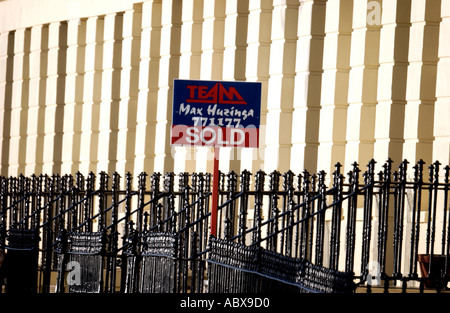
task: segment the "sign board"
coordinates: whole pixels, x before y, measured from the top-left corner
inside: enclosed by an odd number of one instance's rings
[[[192,146],[235,147],[259,147],[260,112],[261,98],[261,82],[239,82],[217,81],[189,80],[175,79],[174,83],[171,145]]]

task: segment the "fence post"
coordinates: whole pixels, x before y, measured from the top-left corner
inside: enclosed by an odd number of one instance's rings
[[[91,232],[92,230],[92,222],[91,218],[93,211],[93,195],[95,188],[95,183],[96,177],[94,173],[90,172],[87,179],[86,194],[87,198],[84,204],[84,221],[88,221],[87,222],[85,226],[85,231],[87,232]]]
[[[79,203],[82,198],[84,193],[85,181],[84,177],[80,172],[76,172],[76,186],[74,189],[74,200],[76,203],[72,211],[72,227],[70,228],[74,229],[77,227],[79,222],[78,219],[82,211],[81,207],[81,203]]]
[[[195,219],[202,222],[196,223],[195,229],[198,234],[199,238],[199,245],[198,247],[199,251],[202,251],[203,247],[206,247],[207,241],[207,235],[206,235],[208,231],[207,222],[204,218],[206,214],[207,208],[205,205],[205,175],[201,172],[198,177],[197,188],[198,197],[198,201]]]
[[[61,213],[62,200],[60,199],[59,204],[58,204],[54,213],[55,221],[55,226],[54,231],[56,235],[55,242],[55,251],[57,254],[57,272],[56,293],[64,293],[65,289],[64,284],[64,275],[67,257],[67,233],[63,225],[63,216]],[[61,193],[62,183],[59,179],[58,175],[54,174],[51,181],[50,186],[50,201],[52,204],[49,209],[53,212],[53,200],[58,196],[58,189]]]
[[[378,246],[378,263],[380,266],[381,277],[384,278],[386,277],[386,259],[387,253],[388,225],[390,193],[391,183],[391,170],[392,160],[388,159],[383,166],[383,171],[379,173],[379,179],[382,184],[380,188],[379,195],[379,213]]]
[[[270,175],[269,183],[270,193],[270,198],[269,219],[273,219],[272,220],[267,228],[267,237],[271,236],[268,242],[267,250],[277,251],[278,231],[278,216],[280,212],[278,208],[278,203],[279,195],[278,197],[279,187],[279,182],[281,174],[277,171],[273,171]]]
[[[206,173],[205,175],[204,190],[204,194],[209,194],[211,193],[211,189],[212,175],[211,173]],[[209,236],[206,235],[207,234],[209,229],[210,221],[208,218],[205,222],[205,239],[207,243]],[[208,214],[209,212],[210,202],[210,198],[209,196],[205,198],[205,214]],[[219,191],[221,185],[219,183]]]
[[[287,255],[290,257],[292,256],[293,245],[294,231],[294,224],[295,218],[294,203],[293,196],[294,192],[294,188],[291,184],[288,188],[287,203],[287,212],[288,212],[287,216],[286,245],[285,250]]]
[[[189,196],[191,187],[189,185],[185,185],[183,191],[184,196],[183,198],[184,224],[183,222],[184,234],[180,234],[181,241],[180,245],[182,250],[180,254],[181,260],[180,264],[182,276],[180,278],[182,279],[181,290],[183,292],[187,292],[188,288],[188,272],[189,268],[188,266],[189,252],[190,234],[188,226],[191,220],[190,211],[190,205]]]
[[[330,256],[330,268],[337,271],[339,259],[340,243],[341,222],[342,208],[343,186],[343,176],[340,170],[342,166],[339,162],[335,165],[335,170],[333,173],[333,204],[331,225]]]
[[[395,204],[394,211],[394,232],[393,236],[394,244],[394,263],[393,278],[400,279],[402,275],[400,269],[401,264],[403,236],[404,218],[404,209],[405,203],[406,185],[407,167],[408,161],[404,160],[399,166],[399,181],[396,192],[396,196],[397,200]]]
[[[106,193],[108,185],[108,181],[109,177],[106,172],[101,172],[100,175],[100,179],[99,194],[98,199],[99,197],[99,211],[98,228],[98,232],[105,232],[106,218],[106,212],[105,212],[107,204],[106,197]]]
[[[52,251],[51,246],[51,242],[47,241],[49,237],[44,226],[42,230],[42,237],[43,242],[42,247],[42,262],[41,260],[43,275],[42,292],[49,293],[51,273],[51,253]],[[36,208],[37,216],[34,217],[33,228],[39,227],[40,217],[40,213],[42,209],[43,189],[43,181],[44,177],[41,173],[36,179]],[[41,223],[44,224],[45,220]],[[43,218],[45,219],[45,214]]]
[[[193,293],[198,292],[197,288],[198,286],[195,281],[200,278],[200,274],[199,269],[201,269],[197,266],[198,259],[197,261],[198,253],[198,241],[199,239],[198,234],[194,229],[190,228],[191,236],[190,241],[191,245],[190,250],[190,258],[189,256],[191,267],[191,278],[190,289],[191,293]],[[187,276],[186,279],[187,281]]]
[[[252,245],[261,244],[261,232],[262,210],[262,194],[264,187],[264,178],[266,174],[264,171],[260,170],[256,173],[255,182],[255,189],[256,195],[255,193],[254,216],[254,228],[252,240]]]
[[[7,217],[7,211],[6,213],[7,203],[7,184],[8,180],[4,177],[0,177],[0,254],[0,258],[3,258],[1,261],[4,262],[4,255],[6,243],[7,225],[6,221]],[[5,274],[2,268],[0,268],[0,293],[2,293],[4,282],[4,278]]]
[[[32,198],[31,208],[27,213],[30,218],[30,229],[34,229],[38,228],[38,224],[40,221],[40,200],[38,200],[38,178],[35,174],[31,174],[31,189],[29,194]]]
[[[179,173],[178,183],[179,195],[180,199],[178,202],[178,213],[179,217],[178,221],[179,229],[181,229],[184,225],[184,213],[183,211],[185,199],[184,200],[185,194],[184,190],[188,187],[189,183],[189,173],[185,172],[180,172],[182,173]]]
[[[439,167],[441,163],[437,161],[429,166],[429,195],[428,214],[427,231],[426,248],[426,254],[430,254],[430,257],[434,255],[434,248],[436,232],[437,201],[439,182]],[[430,261],[428,268],[428,277],[432,272],[433,262]],[[438,278],[437,286],[440,286],[440,274]]]
[[[116,274],[117,253],[118,243],[118,230],[117,226],[118,212],[118,206],[120,187],[120,176],[118,172],[114,172],[112,178],[113,179],[112,186],[112,201],[111,224],[111,228],[109,242],[110,240],[109,249],[109,261],[107,264],[109,271],[109,276],[107,270],[107,279],[110,278],[109,292],[113,293],[115,292]]]
[[[29,198],[24,196],[27,194],[27,180],[23,174],[19,174],[18,185],[18,214],[17,227],[19,228],[23,228],[27,229],[29,225],[24,225],[24,221],[26,222],[23,217],[26,216],[25,210],[29,207]],[[21,199],[25,198],[25,204]]]
[[[0,233],[0,244],[0,248],[4,248],[5,246],[6,231],[7,219],[10,214],[7,209],[8,207],[8,198],[10,194],[9,189],[10,191],[10,181],[9,179],[5,177],[1,177],[1,188],[2,188],[0,196],[1,197],[0,201],[1,209],[0,219],[1,218],[0,230],[4,230],[4,233]]]
[[[160,191],[160,182],[161,174],[159,173],[154,173],[150,176],[151,194],[151,198],[154,199],[159,195]],[[158,204],[157,202],[152,202],[150,205],[150,219],[149,224],[152,227],[156,225],[156,216],[157,212]]]
[[[145,199],[146,181],[147,173],[143,172],[141,174],[140,172],[138,179],[139,179],[138,186],[139,191],[138,198],[138,209],[136,221],[136,229],[138,233],[142,233],[143,219],[143,211],[144,207]]]
[[[288,192],[290,188],[293,184],[293,180],[294,176],[292,171],[288,171],[282,174],[283,178],[283,189],[284,193],[283,198],[283,202],[282,206],[283,208],[282,215],[283,215],[281,223],[282,223],[282,228],[286,230],[289,226],[289,214],[290,216],[289,207],[289,203]],[[287,238],[288,232],[286,231],[282,231],[281,234],[281,239],[280,237],[281,243],[280,252],[283,253],[286,251],[287,243],[288,239]]]
[[[234,201],[229,201],[231,202],[227,204],[225,214],[225,222],[224,237],[227,239],[229,239],[234,235],[235,215]],[[232,199],[236,191],[237,175],[234,171],[230,171],[227,176],[227,197],[226,202]]]
[[[325,218],[326,200],[326,191],[325,178],[326,174],[323,170],[318,173],[318,191],[320,196],[319,201],[318,211],[316,221],[317,226],[316,229],[316,241],[315,260],[315,264],[321,266],[323,265],[323,259],[324,237]]]
[[[310,179],[310,175],[308,171],[304,170],[302,175],[303,179],[302,194],[302,202],[304,205],[303,210],[303,214],[304,221],[301,226],[302,226],[301,236],[301,253],[300,257],[307,260],[311,260],[312,256],[313,236],[314,223],[311,217],[311,202],[310,187],[311,183]]]
[[[18,193],[17,178],[11,177],[10,178],[10,207],[10,226],[11,228],[16,227],[17,221],[18,208],[17,207]]]
[[[123,242],[125,246],[126,237],[127,238],[129,234],[129,225],[131,210],[131,198],[133,193],[132,188],[132,182],[133,178],[130,172],[127,172],[125,176],[125,196],[126,200],[125,201],[125,216],[124,227]]]
[[[355,244],[356,215],[357,205],[358,192],[359,188],[359,176],[360,170],[356,161],[353,165],[353,170],[349,174],[349,183],[351,184],[350,191],[350,196],[348,204],[348,209],[347,216],[348,220],[347,225],[347,245],[346,250],[347,250],[345,271],[348,273],[353,271],[354,260]]]
[[[369,271],[368,264],[369,266],[370,250],[370,245],[372,230],[372,209],[373,199],[374,177],[375,172],[374,171],[375,164],[376,162],[372,159],[367,166],[367,171],[363,174],[364,180],[364,195],[363,218],[362,245],[361,262],[361,268],[362,280],[367,280],[367,276]]]
[[[423,166],[425,162],[423,160],[419,160],[414,167],[414,179],[413,196],[412,219],[412,223],[410,239],[411,246],[410,259],[411,260],[410,267],[410,272],[409,277],[413,279],[417,279],[418,250],[420,229],[420,221],[421,199],[422,195],[423,175]]]
[[[240,178],[240,190],[243,194],[240,201],[239,225],[239,238],[238,242],[245,246],[246,243],[246,235],[247,225],[248,199],[248,195],[250,180],[251,173],[246,170],[242,170]]]
[[[445,255],[444,272],[444,282],[448,282],[449,278],[448,272],[449,266],[449,262],[450,246],[449,248],[450,240],[450,222],[446,219],[448,219],[447,207],[448,203],[449,182],[450,167],[448,164],[444,169],[445,173],[444,184],[445,184],[444,189],[444,199],[443,208],[444,214],[443,218],[444,222],[443,221],[442,240],[442,250],[441,255]]]
[[[172,222],[174,222],[173,216],[175,213],[175,208],[174,197],[175,199],[174,190],[174,176],[175,176],[173,172],[168,172],[164,174],[163,183],[164,192],[166,192],[170,194],[166,197],[164,197],[164,211],[163,218],[164,220],[168,219],[168,221],[165,231],[170,232],[173,226],[172,227]]]
[[[0,177],[0,189],[1,187],[0,196],[0,252],[3,252],[5,248],[5,243],[7,231],[7,223],[8,191],[8,179],[4,177]]]

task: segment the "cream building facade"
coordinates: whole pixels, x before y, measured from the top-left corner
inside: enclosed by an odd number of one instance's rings
[[[364,167],[372,157],[381,165],[389,157],[397,164],[405,158],[414,163],[421,158],[429,164],[438,159],[445,166],[450,160],[450,1],[444,0],[114,0],[5,0],[0,2],[0,143],[1,175],[68,173],[131,172],[136,176],[141,172],[212,172],[212,148],[174,147],[170,146],[173,82],[175,78],[190,79],[262,82],[260,148],[220,149],[220,169],[224,171],[291,170],[298,173],[305,169],[313,173],[322,170],[331,174],[336,162],[342,163],[346,172],[354,161]]]

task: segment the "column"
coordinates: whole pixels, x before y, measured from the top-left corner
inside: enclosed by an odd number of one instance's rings
[[[369,9],[368,4],[370,1],[363,0],[354,2],[353,13],[353,29],[351,41],[348,104],[347,119],[345,161],[343,170],[344,174],[352,169],[352,165],[355,161],[362,167],[366,166],[373,156],[373,152],[375,123],[375,116],[377,100],[377,86],[379,59],[380,24],[372,23],[367,21]]]
[[[123,178],[127,172],[133,172],[134,168],[134,160],[136,145],[136,130],[139,83],[140,48],[141,42],[140,38],[141,34],[142,18],[142,4],[134,4],[133,9],[125,12],[123,16],[122,66],[120,90],[120,99],[118,117],[118,132],[117,165],[116,170]]]
[[[64,122],[64,131],[62,143],[62,159],[61,174],[75,174],[79,169],[81,144],[81,131],[83,100],[84,72],[86,37],[86,19],[76,19],[68,21],[67,54],[66,77],[65,107]]]
[[[424,1],[414,0],[411,5],[411,22],[409,52],[409,63],[407,77],[405,116],[405,121],[404,137],[405,141],[403,153],[403,158],[414,164],[419,160],[422,159],[429,164],[433,162],[433,119],[436,96],[436,81],[439,41],[440,6],[441,0],[434,1],[428,0]]]
[[[118,145],[118,125],[119,107],[121,92],[122,45],[123,27],[123,12],[106,15],[104,19],[103,65],[102,68],[102,79],[99,126],[98,155],[98,166],[97,171],[100,172],[104,171],[109,174],[113,173],[116,169]]]
[[[48,75],[47,80],[47,84],[45,120],[45,128],[43,164],[43,172],[48,174],[61,173],[62,155],[62,146],[63,130],[66,81],[65,82],[66,64],[67,40],[67,22],[54,22],[49,25]]]
[[[410,1],[383,1],[382,16],[382,27],[380,31],[380,52],[379,61],[377,99],[375,129],[374,158],[377,162],[377,172],[389,157],[397,164],[402,161],[402,153],[404,141],[404,135],[405,101],[409,43],[410,13],[411,12]]]
[[[14,46],[15,32],[6,32],[0,34],[0,76],[0,102],[0,119],[1,123],[0,130],[0,147],[1,151],[0,156],[1,159],[0,164],[0,175],[7,176],[9,169],[9,156],[10,142],[11,120],[12,90],[14,61]]]
[[[294,93],[294,109],[292,115],[293,122],[292,127],[292,144],[290,160],[290,168],[294,173],[299,173],[305,169],[312,173],[316,173],[317,169],[317,162],[320,109],[321,88],[325,21],[326,1],[320,0],[310,0],[306,1],[301,1],[300,5],[298,21],[296,59],[296,67]]]
[[[27,141],[27,149],[25,175],[38,174],[42,173],[44,146],[44,132],[46,104],[47,71],[48,57],[48,51],[49,29],[48,25],[39,25],[32,27],[31,32],[30,63],[30,79],[29,102],[28,132]]]
[[[139,85],[137,109],[136,140],[134,171],[135,175],[144,172],[152,173],[154,170],[154,164],[156,137],[156,112],[158,97],[161,33],[161,1],[147,1],[142,3],[142,18],[141,41],[139,75]]]
[[[203,10],[204,0],[184,0],[182,8],[181,43],[180,44],[180,69],[179,78],[186,79],[200,79],[202,49],[203,15]]]
[[[450,43],[448,39],[450,34],[450,3],[447,1],[441,1],[441,16],[442,20],[440,25],[439,40],[439,47],[438,54],[439,60],[437,64],[437,74],[436,97],[434,112],[434,136],[435,138],[433,146],[433,160],[439,160],[439,162],[443,164],[441,167],[441,178],[443,174],[443,168],[450,163],[450,126],[447,118],[450,116],[450,79],[449,75],[450,61]]]
[[[334,171],[334,165],[338,162],[343,163],[345,156],[347,117],[348,100],[349,64],[351,41],[353,2],[346,0],[329,0],[326,5],[326,16],[324,46],[323,68],[321,96],[321,106],[319,132],[318,164],[317,171],[324,170],[328,175]]]
[[[201,61],[202,52],[203,10],[204,0],[184,0],[182,8],[181,40],[180,47],[180,68],[179,79],[200,79]],[[174,173],[185,172],[195,172],[195,154],[196,148],[192,147],[183,147],[173,146],[171,150],[174,157]]]
[[[102,77],[104,18],[104,16],[89,17],[86,22],[86,44],[85,53],[84,76],[83,99],[81,134],[81,141],[80,162],[79,171],[86,176],[90,171],[97,173],[99,122],[100,117],[99,112],[99,108],[101,99]]]
[[[261,109],[260,144],[258,149],[254,148],[249,148],[241,150],[241,171],[245,169],[253,173],[255,173],[264,166],[264,162],[267,107],[268,86],[270,57],[271,36],[272,14],[272,0],[261,0],[259,1],[249,1],[249,7],[247,41],[246,64],[245,73],[247,81],[254,81],[262,83]]]
[[[200,75],[200,79],[209,80],[223,80],[223,65],[225,18],[226,0],[218,0],[216,1],[204,1],[203,14],[202,43],[201,70]],[[197,147],[195,152],[196,170],[198,172],[213,172],[213,149],[209,147]]]
[[[179,71],[180,50],[181,30],[181,14],[182,0],[170,0],[168,1],[162,1],[161,37],[160,56],[160,68],[158,82],[158,98],[156,112],[156,131],[154,171],[163,173],[173,171],[173,158],[171,154],[170,139],[172,112],[173,80],[178,77]]]
[[[430,5],[430,9],[425,16],[433,20],[437,19],[436,14],[441,18],[439,33],[438,59],[437,66],[434,111],[434,128],[433,130],[434,140],[432,152],[432,162],[439,161],[441,164],[439,168],[439,181],[444,183],[445,167],[450,165],[450,127],[449,123],[450,111],[450,76],[449,72],[450,64],[450,43],[448,39],[450,34],[450,3],[444,0],[433,2],[434,8]],[[436,232],[435,253],[441,253],[442,228],[444,227],[444,208],[448,209],[448,202],[446,203],[447,207],[444,206],[444,197],[442,192],[437,199],[437,205],[438,211],[436,221]],[[434,38],[427,38],[429,43]],[[448,218],[447,216],[446,226],[448,225]]]
[[[20,29],[15,31],[14,52],[14,63],[12,87],[11,116],[10,141],[9,154],[9,169],[8,174],[14,176],[25,173],[25,158],[27,151],[26,147],[28,119],[29,82],[30,76],[30,51],[31,31],[30,27],[25,29]]]
[[[271,35],[272,42],[270,50],[269,85],[267,105],[267,116],[265,140],[264,170],[268,173],[276,169],[282,172],[289,170],[292,126],[292,120],[295,74],[297,35],[298,15],[299,5],[298,1],[292,1],[278,0],[273,2],[272,24]]]
[[[216,1],[205,1],[203,9],[203,20],[204,18],[202,33],[202,48],[201,71],[200,75],[201,79],[222,80],[223,66],[224,38],[225,24],[225,16],[226,0],[218,0]]]
[[[375,116],[374,151],[374,158],[377,162],[375,168],[376,172],[383,170],[383,166],[389,157],[393,162],[391,171],[395,171],[402,160],[404,137],[405,114],[407,75],[410,28],[411,1],[383,1],[380,35],[380,48],[377,93],[377,103]],[[394,213],[390,209],[387,219],[388,236],[392,236]],[[393,253],[393,246],[387,245],[387,258],[392,257]],[[386,262],[386,272],[392,271],[392,263]],[[375,211],[373,219],[375,223],[379,222],[380,217]],[[392,200],[389,205],[393,205]]]
[[[224,42],[222,78],[226,81],[245,81],[246,48],[247,44],[248,20],[248,16],[249,0],[227,0],[225,11],[225,25]],[[240,172],[241,154],[243,148],[231,148],[225,147],[220,149],[220,170],[226,173],[231,171]]]

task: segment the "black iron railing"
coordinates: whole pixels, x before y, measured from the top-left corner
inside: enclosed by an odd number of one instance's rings
[[[389,159],[376,174],[374,161],[370,161],[363,173],[356,162],[345,176],[339,163],[329,177],[323,171],[314,176],[304,170],[301,174],[257,171],[254,175],[248,171],[221,173],[219,191],[218,238],[209,236],[210,216],[211,175],[201,173],[140,174],[134,183],[131,173],[122,178],[118,173],[82,176],[83,174],[0,178],[0,251],[6,255],[5,279],[0,279],[3,291],[20,291],[20,285],[28,292],[265,292],[285,290],[289,292],[373,292],[376,288],[386,292],[393,288],[443,291],[447,283],[450,234],[449,211],[449,166],[444,167],[438,162],[429,165],[427,175],[422,161],[409,168],[406,159],[395,168]],[[26,278],[18,266],[27,267]]]

